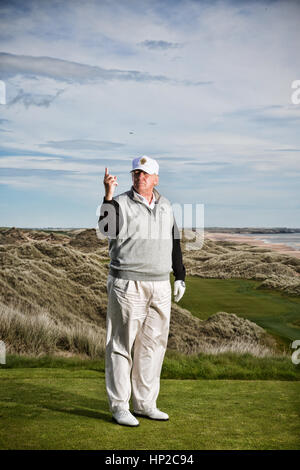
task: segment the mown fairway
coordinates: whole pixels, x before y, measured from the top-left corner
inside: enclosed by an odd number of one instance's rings
[[[219,311],[235,314],[253,321],[268,331],[281,338],[288,344],[292,341],[300,338],[300,298],[286,295],[272,290],[258,289],[260,283],[256,281],[237,279],[206,279],[195,277],[187,277],[186,282],[187,288],[186,293],[178,305],[189,310],[196,316],[202,319],[205,319]]]
[[[170,414],[170,422],[158,422],[141,418],[139,427],[134,429],[119,426],[112,421],[106,399],[104,377],[103,373],[94,370],[74,370],[41,368],[37,369],[20,369],[0,369],[1,384],[0,393],[0,449],[155,449],[179,450],[188,449],[300,449],[300,426],[299,413],[300,405],[299,382],[276,381],[202,380],[162,380],[158,406]]]

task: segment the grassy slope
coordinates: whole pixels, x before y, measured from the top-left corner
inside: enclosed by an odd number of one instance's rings
[[[177,449],[300,449],[299,398],[299,382],[262,381],[162,380],[158,406],[170,414],[170,422],[156,422],[141,418],[139,427],[134,429],[119,426],[112,422],[106,399],[104,376],[102,372],[89,370],[43,369],[1,369],[0,408],[1,425],[0,432],[0,449],[9,449]]]
[[[186,280],[187,290],[185,295],[179,304],[201,319],[206,319],[218,311],[223,311],[235,314],[253,321],[265,329],[269,332],[279,336],[288,344],[292,341],[300,338],[300,329],[298,324],[300,316],[300,298],[287,295],[279,292],[261,289],[257,289],[260,283],[256,281],[237,279],[207,279],[189,276]]]

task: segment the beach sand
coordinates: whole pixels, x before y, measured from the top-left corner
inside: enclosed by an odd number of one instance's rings
[[[242,234],[212,232],[204,232],[204,238],[209,239],[215,241],[229,241],[235,243],[244,243],[248,244],[252,246],[257,246],[263,248],[280,253],[295,257],[300,259],[300,252],[288,246],[283,244],[279,244],[267,243],[262,240],[258,238],[254,238],[253,236],[249,236]]]

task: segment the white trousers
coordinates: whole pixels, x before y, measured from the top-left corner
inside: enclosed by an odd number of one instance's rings
[[[106,387],[111,412],[120,409],[129,409],[129,401],[132,394],[132,404],[134,410],[144,410],[156,407],[156,401],[159,393],[161,369],[167,345],[169,329],[171,304],[171,290],[170,281],[138,281],[119,279],[109,275],[107,283],[108,298],[107,319],[107,331],[105,369]]]

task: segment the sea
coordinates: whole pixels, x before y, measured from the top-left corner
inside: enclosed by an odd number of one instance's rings
[[[265,243],[276,244],[284,244],[298,251],[300,251],[300,233],[282,233],[260,234],[252,234],[246,233],[248,234],[242,234],[257,239],[264,241]]]

